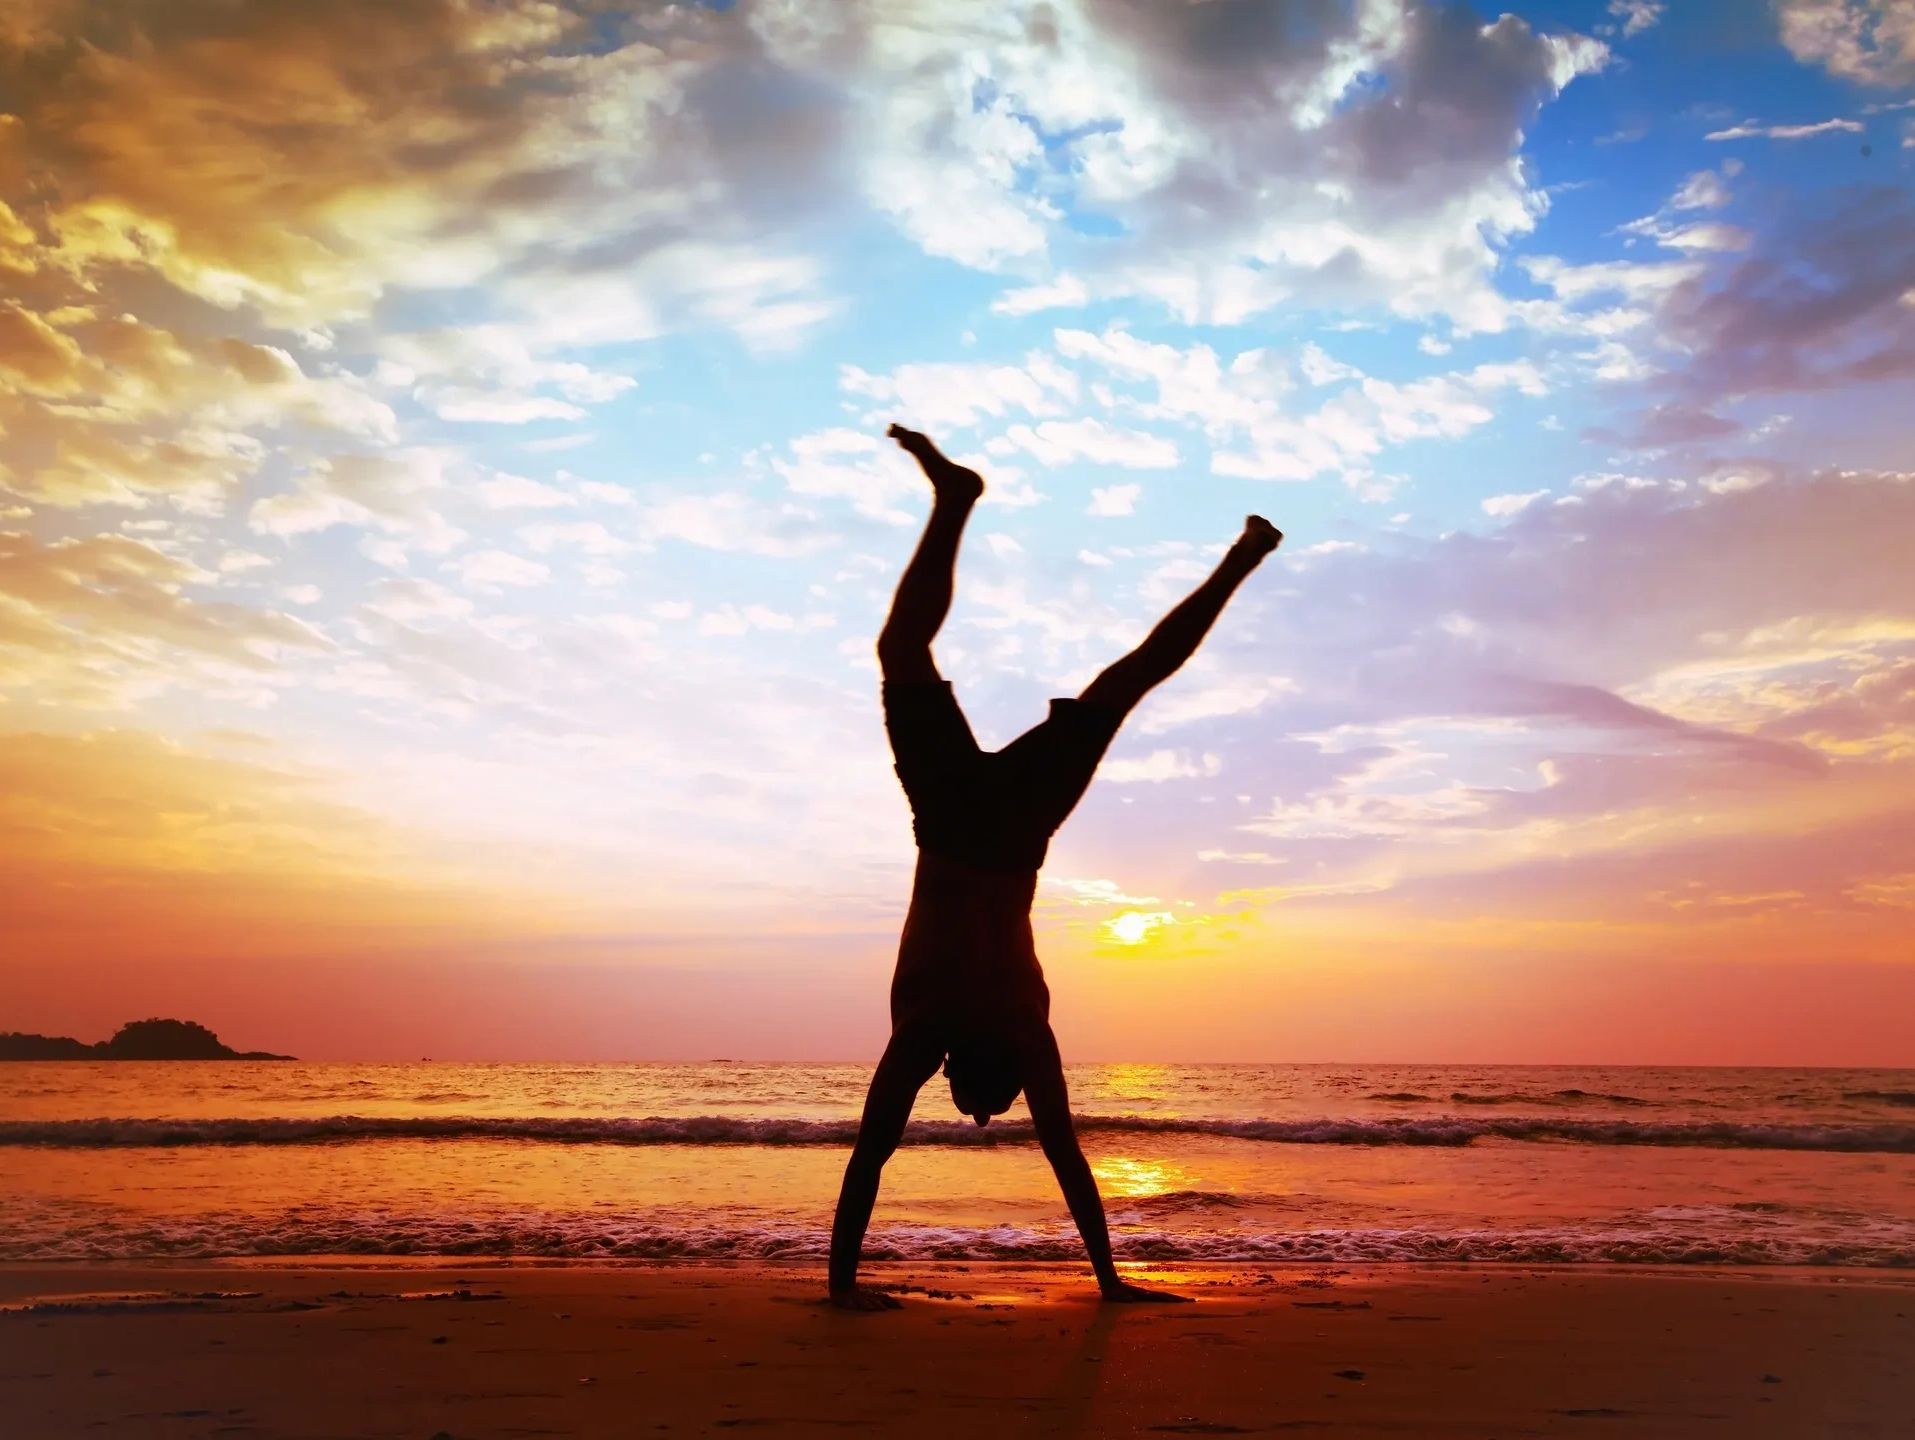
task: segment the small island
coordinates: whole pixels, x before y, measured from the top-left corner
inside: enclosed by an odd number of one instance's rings
[[[237,1051],[223,1044],[213,1032],[198,1023],[173,1019],[152,1018],[123,1024],[110,1039],[90,1045],[68,1037],[0,1031],[0,1061],[127,1060],[218,1060],[275,1061],[292,1060],[296,1057],[261,1051]]]

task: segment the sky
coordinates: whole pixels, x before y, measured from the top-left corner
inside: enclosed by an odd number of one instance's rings
[[[666,6],[544,0],[14,0],[0,25],[0,1027],[97,1037],[143,1014],[200,1019],[233,1043],[323,1058],[862,1058],[877,1053],[914,851],[879,719],[873,639],[927,506],[924,481],[882,435],[893,419],[929,432],[987,476],[937,655],[987,749],[1006,743],[1142,636],[1257,511],[1287,532],[1192,663],[1135,711],[1045,866],[1035,919],[1067,1058],[1915,1065],[1915,185],[1915,0],[1563,0],[1498,14],[1423,0],[866,0]]]

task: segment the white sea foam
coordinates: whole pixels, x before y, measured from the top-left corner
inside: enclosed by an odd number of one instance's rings
[[[725,1116],[626,1118],[622,1117],[336,1116],[178,1119],[116,1118],[0,1121],[0,1145],[81,1148],[337,1144],[389,1140],[492,1140],[613,1145],[850,1146],[858,1125],[851,1119],[753,1119]],[[1466,1146],[1480,1140],[1863,1153],[1915,1154],[1915,1125],[1904,1123],[1773,1123],[1700,1120],[1644,1121],[1546,1116],[1427,1116],[1398,1119],[1237,1119],[1118,1115],[1079,1115],[1079,1132],[1203,1136],[1288,1144]],[[1005,1122],[982,1128],[960,1121],[914,1121],[902,1143],[923,1146],[986,1146],[1028,1143],[1033,1137],[1028,1122]]]
[[[552,1212],[496,1215],[418,1215],[304,1208],[278,1214],[215,1214],[185,1217],[97,1213],[79,1224],[70,1212],[27,1209],[0,1218],[0,1261],[138,1260],[347,1255],[514,1257],[590,1261],[645,1260],[824,1260],[830,1236],[825,1225],[773,1220],[688,1223]],[[1223,1230],[1183,1231],[1113,1215],[1117,1258],[1191,1264],[1279,1262],[1418,1262],[1793,1265],[1899,1268],[1915,1267],[1915,1222],[1817,1215],[1764,1216],[1758,1225],[1724,1207],[1669,1207],[1595,1224],[1521,1228],[1279,1228],[1251,1225]],[[980,1229],[928,1224],[891,1224],[873,1229],[864,1251],[869,1259],[1081,1261],[1082,1245],[1068,1229],[1009,1224]]]

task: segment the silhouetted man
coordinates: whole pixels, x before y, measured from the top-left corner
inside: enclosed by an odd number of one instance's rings
[[[899,1143],[920,1087],[943,1065],[957,1109],[983,1126],[1025,1093],[1037,1137],[1063,1191],[1106,1300],[1159,1301],[1182,1299],[1122,1282],[1113,1264],[1101,1197],[1076,1137],[1058,1049],[1048,1021],[1049,993],[1034,948],[1030,912],[1049,839],[1074,807],[1127,713],[1190,658],[1234,591],[1283,538],[1268,521],[1253,515],[1210,577],[1160,621],[1139,647],[1107,668],[1075,699],[1053,699],[1048,717],[998,752],[980,750],[930,646],[950,607],[961,531],[985,487],[976,472],[952,463],[922,434],[893,425],[888,433],[919,462],[935,493],[928,525],[902,577],[878,643],[885,723],[899,777],[911,806],[919,858],[891,991],[892,1035],[871,1083],[836,1210],[829,1263],[830,1296],[836,1305],[860,1310],[895,1307],[895,1298],[857,1285],[856,1270],[883,1167]]]

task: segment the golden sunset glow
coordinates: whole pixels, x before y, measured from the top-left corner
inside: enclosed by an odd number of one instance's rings
[[[882,437],[892,419],[924,427],[987,477],[937,655],[985,749],[1005,744],[1143,636],[1255,510],[1288,532],[1194,660],[1135,711],[1048,856],[1034,918],[1068,1050],[1103,1057],[1577,1059],[1832,1063],[1915,1059],[1915,589],[1905,393],[1913,355],[1911,149],[1895,70],[1800,24],[1721,60],[1739,117],[1706,119],[1669,56],[1716,52],[1655,5],[1475,18],[1463,7],[1330,6],[1307,43],[1276,24],[1221,70],[1203,6],[587,6],[422,0],[291,6],[21,2],[0,30],[0,888],[10,1024],[99,1036],[132,1011],[190,1014],[319,1058],[413,1053],[407,1018],[471,1056],[866,1055],[884,1038],[883,986],[910,887],[911,825],[884,740],[872,643],[927,504],[921,476]]]
[[[1155,912],[1124,911],[1104,922],[1104,929],[1111,939],[1120,944],[1133,946],[1144,943],[1163,927],[1174,922],[1175,917],[1168,912],[1161,911]]]

